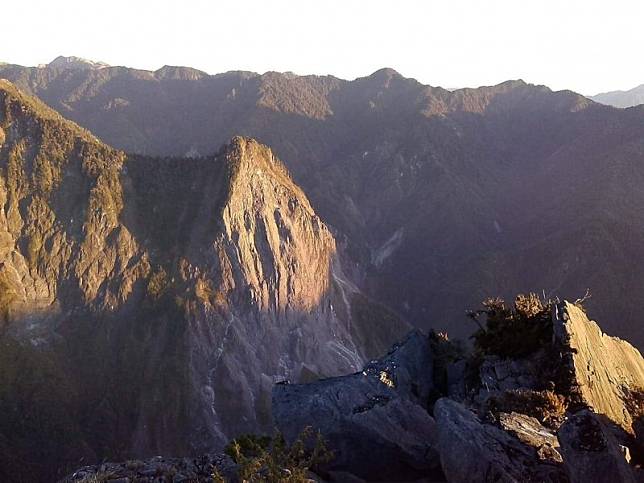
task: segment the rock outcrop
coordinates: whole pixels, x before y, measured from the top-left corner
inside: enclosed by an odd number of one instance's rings
[[[133,459],[120,463],[104,463],[92,466],[86,466],[78,469],[60,481],[60,483],[76,483],[99,482],[122,483],[170,483],[213,483],[215,474],[230,483],[238,481],[237,474],[237,466],[227,455],[213,454],[206,454],[196,458],[166,458],[159,456],[144,460]]]
[[[373,481],[404,481],[422,476],[454,482],[530,481],[535,482],[595,481],[634,481],[639,448],[635,438],[644,409],[640,392],[642,359],[638,351],[625,341],[603,335],[596,323],[589,320],[578,306],[565,302],[558,304],[535,304],[529,324],[542,324],[520,334],[536,337],[533,341],[522,341],[521,355],[510,357],[501,353],[489,353],[480,359],[460,355],[453,343],[444,337],[422,337],[416,334],[384,359],[366,366],[364,372],[302,385],[276,385],[273,394],[273,408],[276,424],[292,439],[298,426],[310,425],[321,433],[338,452],[338,459],[328,468]],[[385,368],[393,365],[398,372],[409,367],[416,368],[399,385]],[[516,314],[505,330],[520,330],[520,317]],[[410,390],[411,381],[419,381],[423,391]],[[508,344],[518,344],[511,334],[502,334]],[[419,458],[419,442],[427,443],[423,458]],[[601,442],[591,448],[584,442],[586,437]],[[415,340],[425,340],[412,351],[406,349]],[[396,355],[403,351],[414,356],[403,359]],[[441,390],[446,396],[432,403]],[[492,343],[489,348],[511,349]],[[399,408],[404,408],[407,418],[400,417]],[[439,459],[442,475],[434,466]],[[595,451],[596,461],[587,460]],[[478,376],[478,382],[471,380],[474,373]],[[433,412],[421,414],[433,406]]]
[[[590,320],[580,308],[568,302],[556,306],[553,316],[555,343],[561,348],[564,355],[563,363],[568,371],[570,379],[568,383],[578,403],[586,406],[596,413],[604,415],[628,432],[632,431],[633,417],[627,403],[630,392],[644,390],[644,360],[638,350],[626,341],[606,335],[594,321]]]
[[[434,410],[438,431],[437,445],[443,470],[447,481],[455,483],[476,482],[486,483],[495,481],[508,482],[559,482],[567,481],[562,467],[551,457],[545,457],[536,447],[552,447],[552,437],[541,431],[530,430],[521,426],[519,422],[506,420],[503,426],[516,434],[529,436],[529,441],[514,436],[510,433],[490,424],[485,424],[471,411],[458,402],[445,398],[437,401]]]
[[[307,384],[277,384],[273,390],[273,417],[278,428],[290,440],[295,439],[302,427],[310,426],[321,434],[335,454],[333,461],[324,467],[325,471],[347,473],[369,481],[412,481],[432,473],[439,473],[437,453],[433,450],[436,424],[425,408],[433,387],[432,367],[433,361],[428,338],[415,331],[382,359],[368,363],[361,372]]]
[[[588,410],[582,410],[569,418],[560,429],[558,435],[566,469],[572,483],[608,483],[613,482],[636,483],[634,471],[629,465],[624,453],[610,429],[601,420],[600,416]]]

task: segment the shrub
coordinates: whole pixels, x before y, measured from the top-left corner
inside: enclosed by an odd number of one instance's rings
[[[475,348],[484,355],[496,355],[502,357],[521,357],[529,354],[548,344],[552,336],[552,322],[550,313],[553,303],[549,300],[542,300],[538,295],[531,293],[527,295],[518,295],[512,307],[508,307],[501,298],[491,298],[484,301],[482,309],[468,312],[468,316],[478,324],[479,330],[473,335]],[[485,316],[485,324],[479,321],[480,316]]]
[[[227,446],[226,451],[239,466],[239,477],[241,481],[254,482],[263,482],[298,483],[308,481],[307,472],[311,468],[329,461],[333,458],[332,452],[328,450],[323,439],[319,433],[314,437],[310,427],[304,430],[292,445],[288,445],[281,433],[276,433],[272,439],[265,436],[245,435],[238,439],[234,440]],[[218,474],[212,478],[221,478]]]

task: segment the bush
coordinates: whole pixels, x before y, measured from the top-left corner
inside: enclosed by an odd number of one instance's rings
[[[479,330],[473,335],[475,348],[484,355],[495,355],[506,358],[526,356],[548,344],[552,337],[552,329],[551,310],[553,302],[549,300],[542,300],[537,294],[531,293],[527,295],[518,295],[512,307],[507,307],[501,298],[491,298],[484,301],[482,309],[468,312],[468,316],[478,324]],[[479,320],[481,316],[486,316],[484,325]]]
[[[150,297],[155,300],[161,297],[161,296],[169,285],[169,282],[167,272],[162,267],[158,267],[158,270],[151,275],[148,282],[147,288],[147,292]]]
[[[288,445],[282,435],[278,432],[272,439],[265,436],[245,435],[233,441],[226,447],[226,451],[239,466],[239,477],[241,481],[254,482],[265,482],[298,483],[308,481],[307,473],[309,469],[332,459],[332,452],[328,450],[319,432],[315,438],[310,427],[304,430],[292,445]],[[221,478],[219,475],[214,475],[215,479]]]

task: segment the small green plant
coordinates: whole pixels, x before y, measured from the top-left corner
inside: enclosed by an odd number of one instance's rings
[[[213,483],[226,483],[226,482],[224,478],[219,471],[218,468],[215,467],[211,476]]]
[[[225,450],[239,466],[239,480],[250,482],[289,483],[302,483],[308,480],[307,473],[310,468],[330,461],[334,455],[326,446],[321,434],[314,435],[311,428],[307,426],[293,443],[289,445],[281,434],[277,432],[271,439],[265,436],[247,435],[232,441]]]
[[[234,439],[225,447],[224,452],[237,462],[237,456],[240,454],[247,458],[257,457],[269,449],[272,441],[272,437],[265,435],[258,435],[250,433],[248,434],[244,434]]]

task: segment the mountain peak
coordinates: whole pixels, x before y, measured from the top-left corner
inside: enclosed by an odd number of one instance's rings
[[[402,77],[402,75],[393,68],[386,67],[377,70],[367,77],[377,79],[379,78],[390,79],[394,77]]]
[[[75,56],[58,56],[45,67],[77,70],[83,70],[100,69],[108,67],[110,66],[103,62],[90,60]]]
[[[229,143],[223,146],[220,152],[224,157],[229,167],[231,174],[230,182],[232,187],[242,181],[245,183],[250,176],[270,177],[284,187],[303,195],[300,188],[294,183],[285,165],[277,158],[269,147],[252,138],[238,135],[232,138]]]
[[[199,80],[207,76],[208,74],[200,70],[188,67],[165,65],[155,72],[156,77],[161,79],[184,80]]]

